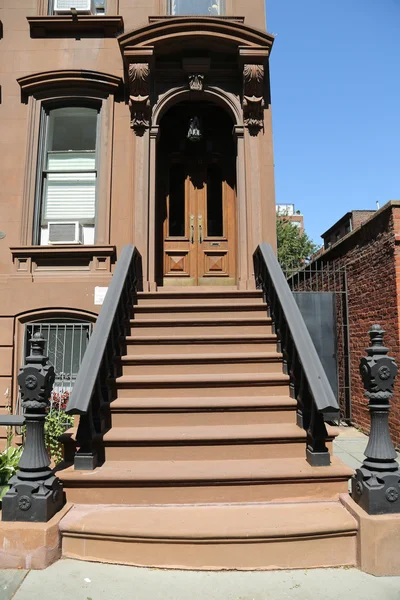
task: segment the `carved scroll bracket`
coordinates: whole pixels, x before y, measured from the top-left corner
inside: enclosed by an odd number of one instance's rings
[[[142,63],[130,63],[128,68],[129,90],[129,105],[131,113],[131,126],[137,134],[143,135],[144,131],[150,126],[151,109],[150,94],[150,65],[147,61]]]
[[[189,85],[189,89],[192,91],[203,91],[204,80],[205,76],[204,73],[189,73],[188,76]]]
[[[265,104],[264,97],[264,84],[265,66],[258,64],[244,64],[243,73],[243,103],[244,123],[255,135],[259,130],[263,128],[264,122],[264,108]]]

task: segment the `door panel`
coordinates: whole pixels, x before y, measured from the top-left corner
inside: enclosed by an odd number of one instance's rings
[[[198,160],[193,164],[182,162],[170,166],[164,226],[164,285],[230,285],[235,283],[236,262],[235,257],[236,222],[235,215],[235,192],[231,181],[225,172],[224,165],[215,160]]]

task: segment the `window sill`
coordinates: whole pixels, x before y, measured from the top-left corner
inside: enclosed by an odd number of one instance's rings
[[[47,16],[39,16],[27,17],[32,38],[41,38],[49,36],[59,36],[61,37],[78,36],[82,34],[101,35],[105,37],[115,37],[118,33],[122,33],[124,25],[122,16],[107,16],[85,15],[49,15]]]
[[[244,23],[246,17],[240,16],[218,15],[161,15],[159,16],[150,16],[148,19],[150,23],[154,23],[163,20],[170,20],[182,18],[189,19],[193,18],[200,19],[200,18],[207,19],[213,18],[215,19],[232,21],[238,23]]]
[[[71,276],[92,274],[97,275],[106,275],[111,274],[111,266],[116,256],[116,247],[109,245],[98,246],[92,245],[62,245],[52,246],[34,246],[14,247],[10,248],[12,256],[15,276],[23,276],[31,278],[38,276]]]

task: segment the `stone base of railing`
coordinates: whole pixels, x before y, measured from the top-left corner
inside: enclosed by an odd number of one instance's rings
[[[400,468],[395,471],[379,472],[372,472],[362,467],[356,470],[356,475],[351,479],[352,489],[352,497],[354,501],[370,515],[391,514],[400,513]]]
[[[8,493],[4,496],[2,504],[2,521],[35,522],[47,522],[62,508],[65,503],[65,494],[61,483],[57,477],[53,475],[47,479],[34,482],[21,480],[17,474],[10,482],[12,486]]]

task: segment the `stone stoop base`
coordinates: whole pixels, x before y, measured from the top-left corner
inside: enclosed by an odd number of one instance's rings
[[[68,504],[47,523],[7,522],[0,521],[0,569],[44,569],[56,561],[61,557],[61,534],[59,525],[61,520],[71,508],[72,504]]]
[[[382,515],[369,515],[358,505],[354,502],[348,494],[343,494],[339,496],[343,505],[357,521],[359,525],[357,539],[357,566],[364,572],[377,576],[400,576],[400,514]]]

